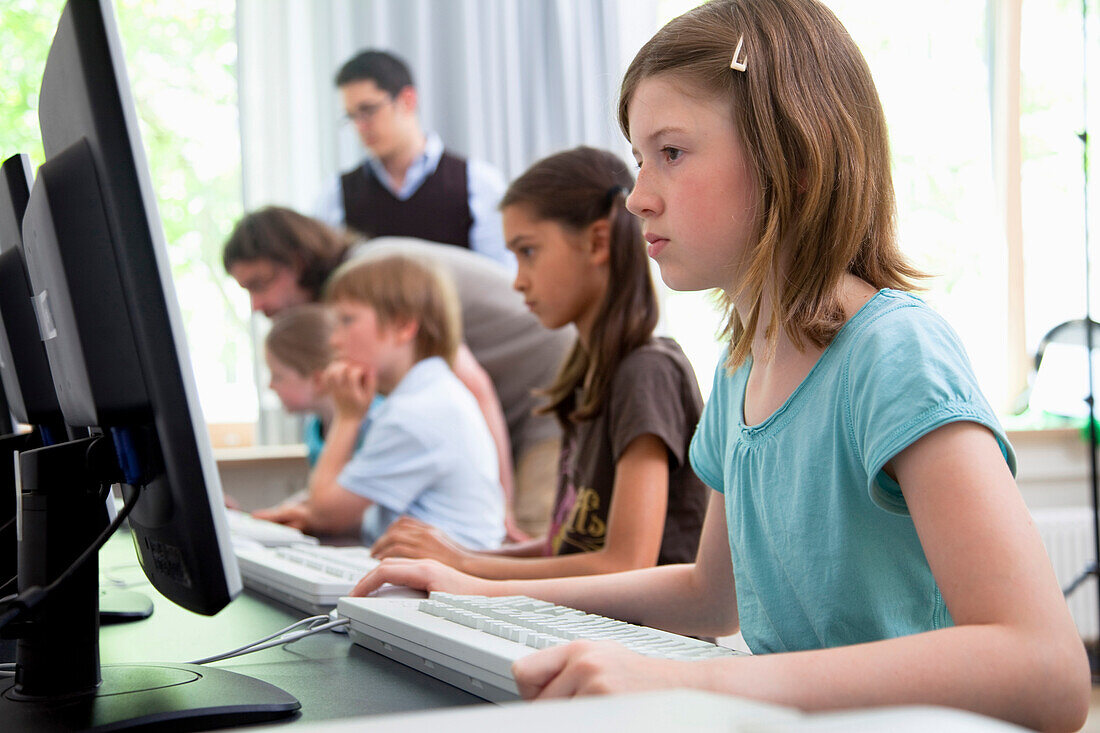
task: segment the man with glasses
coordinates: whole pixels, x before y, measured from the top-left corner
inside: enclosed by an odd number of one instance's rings
[[[445,150],[438,133],[423,131],[418,114],[418,95],[409,69],[401,59],[384,51],[366,50],[344,63],[335,78],[349,120],[354,126],[369,155],[362,165],[342,175],[320,204],[319,218],[334,226],[344,226],[370,237],[389,235],[406,236],[465,247],[513,268],[513,258],[504,245],[497,206],[505,184],[499,172],[485,163],[466,160]]]

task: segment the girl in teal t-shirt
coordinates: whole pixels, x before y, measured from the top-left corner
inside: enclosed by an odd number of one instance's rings
[[[895,209],[885,117],[867,65],[845,28],[818,0],[713,0],[670,22],[641,49],[625,74],[617,112],[640,169],[626,208],[642,219],[650,255],[673,290],[720,290],[729,349],[691,447],[692,465],[712,491],[696,562],[585,578],[489,581],[469,578],[437,563],[387,560],[354,590],[366,594],[385,581],[432,590],[497,595],[521,594],[684,634],[723,636],[740,629],[756,653],[750,656],[687,662],[643,658],[611,643],[578,642],[533,653],[514,664],[513,675],[524,696],[537,698],[690,686],[815,710],[919,703],[958,707],[1040,729],[1077,730],[1084,722],[1091,694],[1087,657],[1014,479],[1015,457],[975,381],[962,347],[947,324],[907,292],[921,275],[900,254],[894,232]]]

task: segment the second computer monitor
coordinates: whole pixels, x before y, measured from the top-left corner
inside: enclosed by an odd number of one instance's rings
[[[17,421],[34,426],[41,426],[46,434],[47,441],[64,439],[63,421],[45,351],[32,305],[30,284],[25,265],[21,227],[30,193],[32,181],[29,158],[24,154],[10,157],[2,163],[0,179],[0,377],[6,402],[2,416],[7,418],[9,409]],[[51,431],[59,434],[50,437]]]

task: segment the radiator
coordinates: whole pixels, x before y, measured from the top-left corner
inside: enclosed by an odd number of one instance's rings
[[[1051,560],[1059,585],[1064,589],[1077,578],[1095,555],[1093,539],[1093,521],[1091,508],[1085,507],[1036,508],[1032,513],[1035,523]],[[1096,641],[1100,635],[1100,607],[1098,603],[1096,576],[1090,576],[1069,595],[1066,600],[1081,637],[1087,641]]]

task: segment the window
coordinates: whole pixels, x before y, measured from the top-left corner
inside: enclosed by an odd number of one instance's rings
[[[1020,179],[1019,165],[1012,167],[1012,137],[998,132],[1013,123],[1011,108],[998,104],[1001,87],[1012,92],[1015,75],[1011,33],[996,32],[997,13],[1012,13],[1022,0],[930,0],[917,4],[880,3],[874,0],[826,0],[859,45],[872,71],[889,124],[901,248],[930,276],[921,295],[949,320],[966,345],[981,384],[994,407],[1005,414],[1013,408],[1027,367],[1025,345],[1012,340],[1024,312],[1024,286],[1010,286],[1012,204],[997,194]],[[1023,178],[1026,255],[1027,350],[1032,350],[1047,327],[1083,313],[1079,146],[1074,164],[1072,149],[1079,123],[1072,106],[1080,88],[1080,52],[1079,7],[1072,2],[1024,1],[1024,109],[1019,121],[1024,129]],[[696,368],[705,394],[721,351],[712,341],[719,322],[705,295],[669,293],[664,298],[666,329],[680,340]],[[697,3],[664,0],[662,22]],[[1072,8],[1078,8],[1076,36],[1070,35]],[[1032,14],[1047,16],[1043,22],[1032,21]]]
[[[829,3],[865,54],[879,91],[890,132],[900,240],[903,251],[933,278],[925,282],[925,298],[950,321],[965,343],[985,393],[997,409],[1007,409],[1009,399],[1007,359],[1007,254],[1003,222],[996,211],[991,110],[991,52],[987,2],[976,0],[931,0],[918,4],[883,4],[857,0],[835,0]]]
[[[257,412],[247,297],[225,274],[220,261],[221,245],[241,211],[240,152],[237,112],[235,17],[233,4],[217,0],[115,0],[116,10],[134,97],[166,239],[204,413],[209,423],[254,424]],[[0,94],[0,139],[4,140],[4,157],[25,151],[36,168],[44,159],[38,131],[37,94],[48,48],[63,6],[62,0],[27,0],[5,6],[0,35],[0,68],[4,69],[4,84]],[[217,430],[215,436],[228,435],[228,443],[250,439],[250,432]]]
[[[1087,73],[1084,67],[1082,3],[1078,0],[1022,0],[1020,49],[1022,225],[1026,342],[1029,353],[1034,353],[1044,335],[1061,322],[1085,317],[1086,309],[1086,276],[1084,184],[1084,146],[1079,136],[1085,129],[1085,84],[1087,79],[1088,120],[1097,121],[1098,54],[1095,45],[1098,3],[1088,2],[1090,50]],[[1072,382],[1058,413],[1085,415],[1088,411],[1082,404],[1072,405],[1074,391],[1082,398],[1087,390],[1084,348],[1068,347],[1066,369],[1054,382]],[[1096,233],[1097,198],[1094,184],[1089,191],[1090,230]],[[1098,319],[1097,282],[1091,277],[1091,317]],[[1041,414],[1031,414],[1028,424],[1047,425],[1051,421]]]

